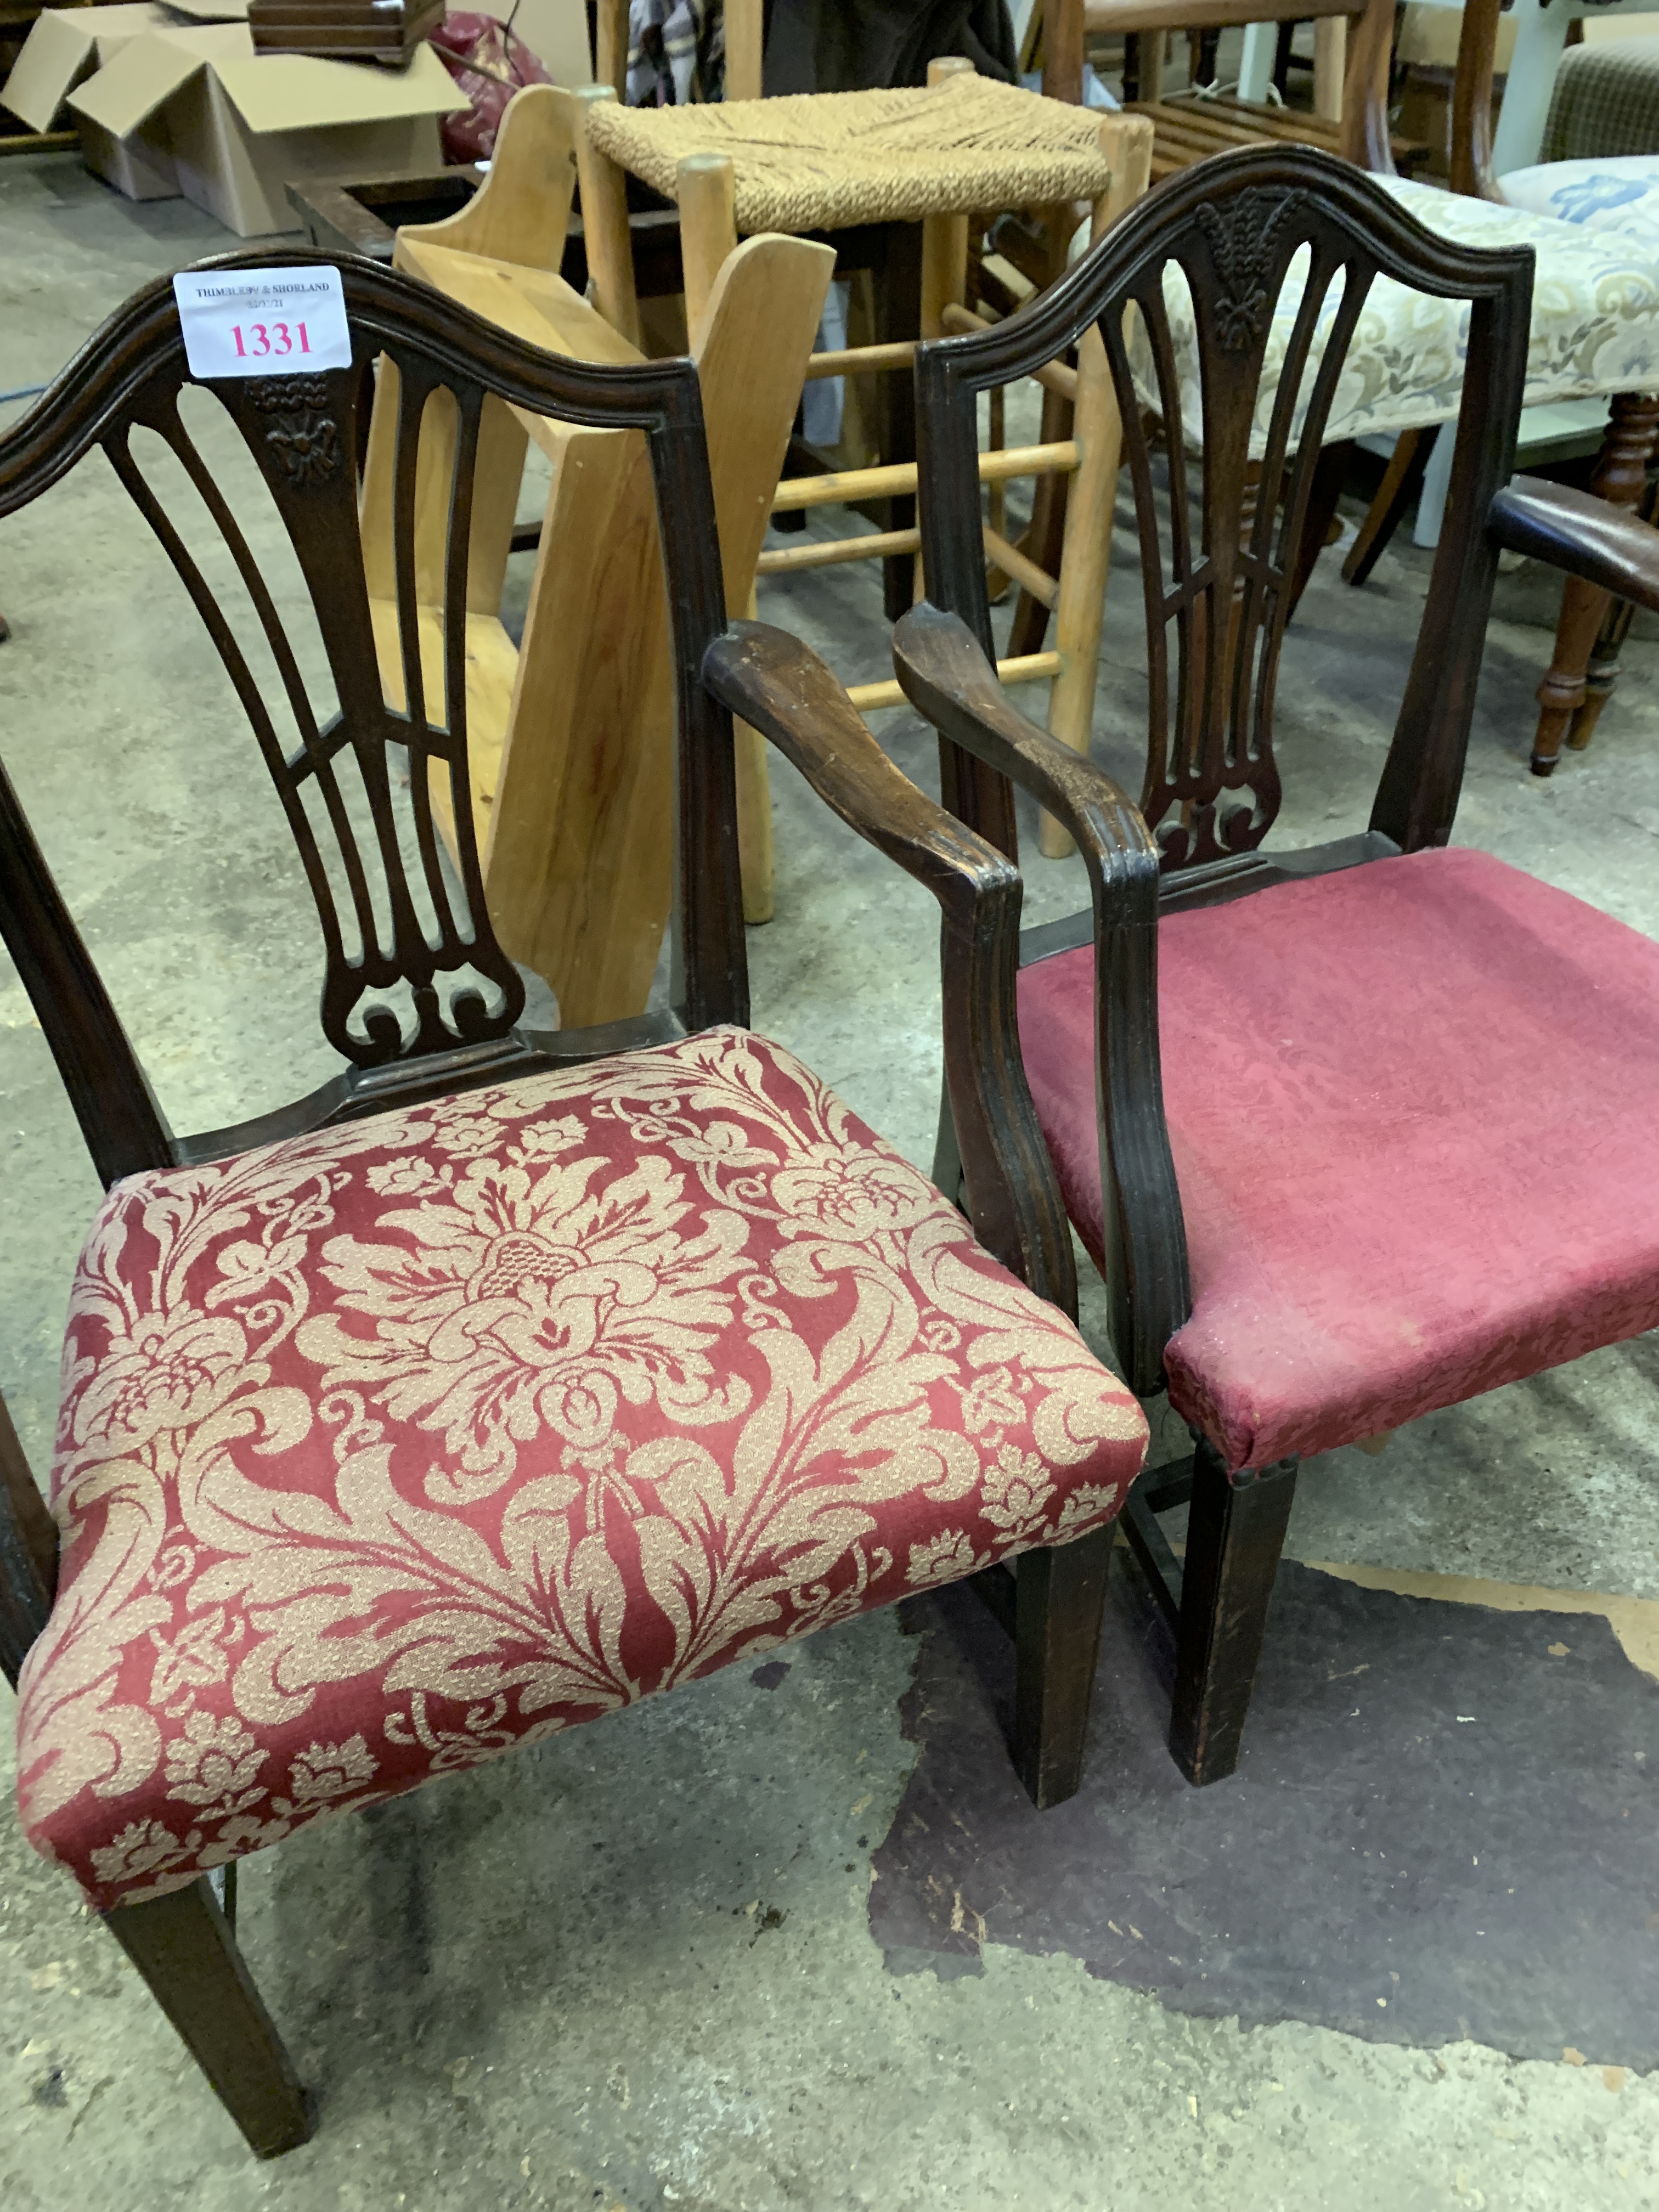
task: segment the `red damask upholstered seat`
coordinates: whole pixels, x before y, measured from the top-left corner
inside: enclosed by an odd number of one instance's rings
[[[1193,1310],[1166,1351],[1170,1401],[1238,1469],[1330,1449],[1659,1325],[1659,1192],[1652,1171],[1655,1101],[1659,1096],[1659,945],[1485,853],[1442,848],[1269,889],[1225,906],[1165,915],[1158,934],[1163,1089],[1191,1258]],[[1086,949],[1036,963],[1019,977],[1022,1048],[1035,1099],[1073,1218],[1099,1260],[1103,1206],[1095,1115],[1092,952]]]
[[[1140,1465],[1147,1432],[1139,1408],[1061,1316],[990,1258],[936,1190],[787,1053],[749,1032],[721,1028],[678,1043],[324,1129],[216,1164],[134,1175],[111,1190],[84,1247],[73,1291],[52,1498],[63,1542],[58,1599],[20,1681],[20,1795],[28,1835],[102,1907],[158,1895],[324,1814],[361,1807],[902,1595],[1109,1521]]]

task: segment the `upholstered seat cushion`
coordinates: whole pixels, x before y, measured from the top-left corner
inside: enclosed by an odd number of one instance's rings
[[[1536,258],[1523,406],[1627,391],[1659,390],[1659,248],[1645,238],[1561,222],[1547,215],[1456,195],[1397,178],[1374,179],[1425,227],[1458,243],[1486,249],[1528,243]],[[1429,427],[1455,417],[1461,402],[1469,309],[1464,301],[1432,298],[1381,276],[1371,285],[1334,395],[1325,441]],[[1164,287],[1186,438],[1194,444],[1201,437],[1202,413],[1197,344],[1190,295],[1178,270],[1169,270]],[[1252,430],[1251,453],[1261,456],[1303,289],[1302,269],[1295,262],[1272,314]],[[1334,283],[1327,295],[1293,416],[1294,445],[1341,294]],[[1148,405],[1156,403],[1143,343],[1136,374]]]
[[[1194,1310],[1166,1352],[1171,1402],[1216,1442],[1234,1470],[1355,1440],[1659,1325],[1659,945],[1483,853],[1449,849],[1386,860],[1163,920],[1158,934],[1164,1092],[1189,1244]],[[1091,954],[1086,950],[1045,959],[1020,975],[1020,1032],[1032,1090],[1073,1217],[1098,1260],[1103,1231],[1092,1067]]]
[[[1612,234],[1640,243],[1659,256],[1659,154],[1548,162],[1506,173],[1499,186],[1510,205],[1597,234]]]
[[[933,87],[791,95],[759,100],[643,110],[602,101],[587,108],[586,125],[601,152],[671,200],[676,198],[678,164],[693,155],[728,155],[734,165],[736,228],[744,235],[883,222],[917,222],[930,215],[982,213],[1101,196],[1110,185],[1110,167],[1101,149],[1098,116],[1091,111],[964,71]]]
[[[58,1597],[21,1680],[19,1790],[27,1834],[102,1906],[161,1893],[325,1814],[359,1807],[1027,1547],[1083,1533],[1114,1515],[1145,1449],[1140,1409],[1062,1318],[982,1252],[954,1209],[786,1052],[747,1032],[728,1030],[319,1133],[203,1168],[140,1175],[112,1190],[85,1245],[72,1291],[53,1498],[64,1543]]]

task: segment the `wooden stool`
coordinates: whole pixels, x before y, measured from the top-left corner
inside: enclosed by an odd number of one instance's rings
[[[979,77],[964,61],[933,63],[927,90],[856,93],[643,112],[620,108],[608,86],[580,94],[586,125],[578,154],[595,303],[624,331],[638,331],[630,267],[623,246],[625,174],[633,173],[680,207],[688,324],[695,336],[708,286],[744,234],[765,228],[830,234],[883,222],[921,225],[920,335],[925,339],[983,327],[988,317],[967,307],[969,233],[975,220],[1016,207],[1048,210],[1050,229],[1063,240],[1075,226],[1074,203],[1086,201],[1097,236],[1146,189],[1152,134],[1143,123],[1062,106]],[[1071,745],[1085,744],[1091,721],[1120,430],[1103,356],[1084,346],[1078,364],[1050,363],[1041,380],[1059,409],[1079,415],[1035,446],[982,454],[981,481],[1076,477],[1057,574],[1005,538],[994,514],[986,550],[996,567],[1058,618],[1058,650],[1015,652],[1000,665],[1006,684],[1054,679],[1049,727]],[[914,499],[919,487],[913,459],[779,483],[771,504],[775,516],[824,505]],[[883,532],[762,553],[757,574],[782,574],[862,559],[905,559],[915,574],[920,533],[907,519]],[[807,379],[912,369],[915,339],[813,356]],[[854,686],[848,696],[863,713],[905,703],[891,681]],[[1059,825],[1044,823],[1043,850],[1058,854],[1071,848]]]

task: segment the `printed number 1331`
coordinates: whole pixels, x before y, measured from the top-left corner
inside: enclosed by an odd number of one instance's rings
[[[238,358],[289,356],[294,353],[307,355],[312,351],[304,321],[292,326],[283,321],[270,325],[254,324],[248,325],[246,342],[242,325],[233,325],[232,334]]]

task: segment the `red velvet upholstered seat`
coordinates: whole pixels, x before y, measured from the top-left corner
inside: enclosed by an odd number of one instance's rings
[[[20,1796],[28,1835],[102,1907],[159,1894],[325,1814],[356,1808],[923,1587],[1110,1520],[1142,1461],[1146,1430],[1138,1405],[1064,1320],[986,1254],[952,1206],[785,1051],[730,1029],[319,1132],[203,1167],[134,1176],[111,1191],[83,1250],[72,1297],[53,1494],[64,1546],[58,1598],[20,1681]]]
[[[1659,945],[1482,852],[1443,849],[1389,860],[1162,920],[1158,933],[1163,1088],[1188,1240],[1194,1310],[1167,1349],[1170,1401],[1217,1443],[1231,1471],[1352,1441],[1659,1325]],[[1092,955],[1087,949],[1036,963],[1018,979],[1023,1054],[1072,1218],[1099,1261],[1102,1212],[1092,1060]]]

